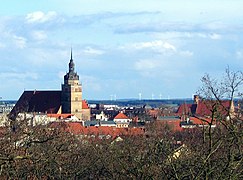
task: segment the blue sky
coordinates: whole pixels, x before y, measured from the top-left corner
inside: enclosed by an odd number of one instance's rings
[[[138,98],[140,92],[143,99],[156,98],[186,98],[191,97],[201,85],[200,79],[206,72],[215,77],[221,77],[227,66],[234,71],[243,70],[243,10],[243,0],[206,0],[202,1],[188,0],[90,0],[44,0],[40,1],[26,0],[13,0],[2,2],[0,8],[0,52],[1,58],[0,85],[0,96],[4,99],[18,99],[24,90],[43,90],[60,89],[63,82],[63,77],[67,70],[70,57],[70,48],[73,47],[73,58],[76,64],[76,68],[83,86],[83,98],[88,99],[108,99],[112,97],[121,98]]]

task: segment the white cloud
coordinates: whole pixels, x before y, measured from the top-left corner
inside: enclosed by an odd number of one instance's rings
[[[97,92],[102,90],[102,85],[100,83],[100,79],[99,81],[96,77],[92,76],[83,75],[79,76],[81,77],[80,80],[84,86],[85,87],[82,87],[88,91],[92,91]]]
[[[220,21],[214,21],[212,22],[211,22],[201,25],[201,29],[207,30],[210,31],[216,31],[220,30],[227,29],[229,28],[228,24],[224,23]]]
[[[236,58],[239,59],[243,59],[243,51],[242,50],[238,50],[236,53]]]
[[[162,48],[175,51],[176,50],[175,46],[174,46],[171,44],[167,42],[164,42],[160,40],[154,40],[156,41],[146,42],[136,43],[132,44],[132,48],[133,47],[136,49],[146,49],[144,48],[158,49]]]
[[[26,39],[23,37],[18,36],[14,35],[13,38],[14,43],[18,48],[22,49],[26,47]]]
[[[194,55],[195,54],[191,51],[185,50],[187,51],[180,51],[180,53],[179,53],[181,56],[190,57]]]
[[[74,59],[76,64],[77,72],[94,76],[95,79],[82,78],[87,94],[97,96],[96,90],[100,90],[100,97],[102,97],[103,87],[105,83],[103,79],[111,78],[119,83],[121,79],[125,79],[129,82],[130,78],[136,81],[141,79],[149,88],[163,89],[165,86],[151,82],[151,75],[155,79],[167,79],[174,84],[178,84],[175,90],[182,85],[185,86],[181,81],[174,81],[175,76],[185,75],[184,81],[190,83],[186,80],[191,78],[191,74],[198,74],[218,70],[229,63],[242,65],[243,53],[242,49],[234,49],[243,47],[242,42],[242,27],[239,19],[229,18],[227,22],[222,16],[213,16],[205,19],[206,14],[199,15],[200,9],[189,7],[193,12],[189,18],[184,18],[189,12],[175,13],[174,7],[177,6],[179,10],[181,4],[171,3],[171,9],[168,13],[168,8],[164,8],[163,12],[159,12],[162,6],[152,5],[157,7],[155,12],[146,8],[140,9],[141,4],[145,7],[143,2],[135,7],[137,11],[119,11],[115,7],[112,12],[104,6],[103,11],[97,11],[94,9],[89,13],[81,11],[79,6],[75,7],[76,11],[60,11],[60,6],[52,11],[48,12],[49,6],[45,10],[37,11],[33,10],[27,15],[26,11],[24,16],[12,16],[8,14],[0,18],[0,49],[2,54],[5,72],[10,67],[15,67],[17,72],[20,69],[25,72],[30,70],[40,74],[39,78],[46,79],[55,79],[60,77],[61,83],[69,62],[70,52],[69,54],[70,45],[73,44],[74,52]],[[25,76],[21,73],[14,75],[9,74],[10,77],[15,79]],[[219,11],[223,16],[235,16],[237,15]],[[120,0],[122,3],[115,3],[117,7],[121,4],[126,8],[126,3]],[[188,92],[192,91],[193,87],[188,84]],[[210,59],[214,59],[208,67]],[[43,82],[39,81],[35,82],[43,85]],[[140,75],[149,77],[147,78],[141,78]],[[27,77],[37,77],[32,74]],[[205,13],[210,12],[205,8]],[[65,71],[60,73],[57,77],[59,71]],[[219,44],[216,40],[222,41]],[[186,74],[190,68],[190,73]],[[134,87],[130,87],[132,92]],[[92,3],[88,6],[93,7]],[[121,48],[117,48],[120,44]],[[6,74],[5,78],[9,78]],[[125,94],[129,97],[129,93]],[[62,12],[61,14],[55,12]],[[80,7],[84,9],[88,8]]]
[[[27,14],[26,19],[27,23],[43,23],[49,21],[53,19],[57,16],[57,13],[53,11],[51,11],[47,13],[46,14],[41,11],[37,11],[32,13]]]
[[[175,45],[174,47],[173,45],[168,43],[169,42],[164,42],[166,43],[163,43],[162,47],[166,49],[170,49],[171,50],[176,51]]]
[[[103,50],[95,49],[90,47],[86,47],[83,51],[85,53],[91,55],[101,55],[105,53]]]
[[[3,72],[5,73],[0,73],[1,80],[2,79],[17,79],[21,81],[22,80],[30,79],[35,80],[39,79],[38,78],[38,74],[37,73],[27,72],[22,73],[18,72]]]
[[[168,81],[172,80],[170,79],[175,79],[182,76],[180,72],[183,68],[181,67],[185,66],[186,62],[171,60],[173,59],[141,59],[134,63],[134,67],[137,72],[142,76],[146,78],[150,78],[155,79],[157,78],[167,82]]]
[[[41,41],[46,39],[47,38],[47,34],[43,31],[33,31],[31,34],[33,38],[34,39],[38,41]]]
[[[146,42],[142,42],[129,44],[124,46],[121,46],[120,49],[131,50],[139,50],[150,49],[160,53],[164,53],[165,51],[169,51],[176,52],[176,47],[170,43],[162,41],[163,40],[153,40],[155,41]]]
[[[218,33],[214,32],[215,33],[204,31],[199,32],[197,31],[194,32],[192,31],[179,32],[175,31],[170,31],[166,32],[158,32],[152,36],[155,38],[160,39],[175,39],[180,41],[190,39],[198,40],[199,39],[203,39],[208,40],[206,39],[213,40],[222,40],[223,36],[222,37],[222,33]]]
[[[160,40],[157,40],[148,42],[135,43],[128,45],[120,47],[122,49],[124,49],[130,51],[135,49],[136,50],[144,50],[148,49],[153,51],[159,53],[159,55],[177,55],[185,57],[190,57],[194,55],[194,54],[192,51],[188,50],[182,50],[178,48],[172,44],[171,43]],[[151,61],[149,62],[142,60],[144,61],[143,63],[147,62],[147,67],[151,67],[152,63]]]
[[[143,70],[141,71],[146,70],[152,70],[158,68],[160,64],[159,61],[155,60],[142,59],[144,60],[140,60],[136,62],[135,63],[135,69],[140,71]]]
[[[197,36],[201,38],[207,38],[209,36],[207,34],[201,33],[190,33],[192,38],[196,36]]]
[[[6,46],[6,45],[0,42],[0,48],[5,48]]]
[[[222,38],[221,35],[214,33],[213,34],[209,34],[209,37],[214,40],[220,40]]]
[[[139,60],[134,63],[134,67],[136,71],[140,73],[141,76],[146,77],[153,78],[158,77],[158,76],[160,73],[162,68],[162,64],[164,64],[164,62],[158,60],[152,59],[143,59]]]
[[[60,73],[59,71],[57,75],[60,80],[63,80],[63,78],[66,73],[65,71],[60,71]]]

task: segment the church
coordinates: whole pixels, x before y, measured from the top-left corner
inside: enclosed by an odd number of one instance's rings
[[[86,101],[82,99],[82,85],[79,81],[79,76],[75,70],[75,65],[74,61],[72,57],[72,49],[71,51],[71,56],[69,64],[69,70],[64,77],[64,82],[61,87],[60,91],[53,90],[43,91],[34,90],[32,91],[24,91],[11,112],[9,116],[11,119],[15,119],[19,113],[29,113],[42,114],[40,113],[49,114],[70,114],[76,116],[80,120],[85,121],[90,120],[90,109]]]

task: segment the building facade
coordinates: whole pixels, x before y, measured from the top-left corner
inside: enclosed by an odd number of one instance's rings
[[[75,70],[75,66],[74,62],[72,58],[72,50],[71,53],[71,58],[69,64],[69,71],[64,77],[64,84],[62,84],[62,97],[61,101],[62,107],[62,113],[69,113],[73,114],[80,119],[82,119],[82,86],[79,81],[79,76]]]

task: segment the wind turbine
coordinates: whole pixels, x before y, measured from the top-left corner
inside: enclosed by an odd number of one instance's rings
[[[137,94],[139,95],[139,100],[142,100],[142,93]]]

